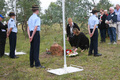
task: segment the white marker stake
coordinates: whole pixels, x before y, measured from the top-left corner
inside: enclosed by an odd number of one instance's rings
[[[15,1],[15,2],[14,6],[15,4],[14,9],[15,14],[16,16],[16,11],[17,13],[16,8],[16,0]],[[15,16],[15,23],[17,21]]]
[[[67,67],[66,60],[66,48],[65,35],[65,0],[62,0],[62,4],[63,18],[63,38],[64,44],[63,42],[64,46],[64,68],[55,69],[51,69],[47,70],[49,72],[53,74],[59,75],[63,75],[66,74],[80,71],[83,71],[83,68],[78,66],[72,65],[69,67]],[[73,66],[75,67],[72,67]],[[76,69],[76,67],[77,67],[77,68]],[[81,68],[81,69],[80,70],[80,68]]]
[[[67,65],[66,60],[66,48],[65,35],[65,0],[62,0],[62,5],[63,17],[63,38],[64,44],[63,42],[64,46],[64,67],[66,70]]]

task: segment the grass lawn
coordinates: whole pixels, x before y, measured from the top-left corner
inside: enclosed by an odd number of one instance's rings
[[[101,57],[86,56],[88,55],[88,51],[86,51],[82,53],[81,54],[80,49],[78,50],[79,54],[79,56],[75,57],[67,57],[67,62],[68,66],[71,64],[80,66],[84,67],[84,71],[70,74],[59,76],[54,75],[47,72],[48,67],[49,68],[53,68],[54,69],[63,67],[64,58],[63,56],[59,57],[57,56],[53,56],[45,54],[46,48],[48,48],[49,49],[51,45],[55,42],[59,43],[62,47],[63,45],[63,41],[62,32],[62,28],[61,28],[56,25],[57,26],[50,27],[46,26],[42,26],[41,37],[40,58],[39,56],[42,65],[46,66],[46,69],[42,69],[30,68],[29,65],[29,54],[30,48],[29,39],[24,40],[26,39],[25,38],[21,30],[20,29],[17,35],[17,48],[16,46],[17,52],[22,51],[27,53],[26,55],[22,55],[17,59],[11,59],[7,56],[0,58],[0,80],[120,80],[120,45],[108,45],[106,44],[110,41],[109,40],[108,38],[106,43],[99,44],[99,52],[103,54],[103,56]],[[7,38],[6,47],[6,52],[9,52],[9,42]],[[69,49],[71,48],[67,41],[66,46],[67,44],[67,49]]]

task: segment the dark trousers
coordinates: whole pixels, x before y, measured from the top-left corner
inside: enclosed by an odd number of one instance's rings
[[[35,34],[33,39],[31,43],[30,52],[30,64],[31,66],[34,65],[34,61],[35,63],[35,65],[36,67],[41,65],[39,59],[39,55],[40,41],[40,34],[38,30]],[[31,30],[30,35],[31,37],[33,32]]]
[[[105,42],[106,34],[106,29],[100,29],[101,41],[104,42]]]
[[[69,37],[69,42],[72,48],[74,45],[74,37]]]
[[[117,42],[116,37],[116,28],[112,27],[110,27],[108,28],[108,32],[110,39],[111,44],[113,42]]]
[[[94,51],[94,55],[98,54],[98,29],[96,29],[93,36],[91,38],[90,47],[89,54],[92,54],[93,49]],[[90,29],[90,30],[92,34],[93,29]]]
[[[16,57],[15,56],[16,43],[17,39],[17,33],[11,32],[9,36],[9,40],[10,48],[10,55],[8,55],[12,58]]]
[[[77,37],[76,39],[76,36],[72,36],[74,37],[69,37],[69,42],[71,46],[71,47],[75,47]]]
[[[6,38],[0,38],[0,57],[2,57],[4,55],[5,49]]]

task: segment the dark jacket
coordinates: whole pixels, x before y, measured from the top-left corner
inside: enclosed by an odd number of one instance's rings
[[[105,21],[107,17],[108,16],[104,14],[101,19],[102,21],[100,25],[99,23],[99,29],[106,29],[106,25]]]
[[[85,34],[81,32],[77,37],[76,35],[76,46],[74,47],[78,48],[79,47],[83,50],[84,49],[88,49],[89,47],[89,40],[85,35]]]
[[[9,27],[7,25],[3,25],[1,21],[0,23],[0,39],[6,38],[7,27]],[[6,32],[2,32],[2,29],[6,30]]]
[[[66,29],[67,33],[67,37],[70,37],[71,33],[70,32],[70,25],[68,24]],[[75,25],[73,25],[73,29],[76,28],[80,31],[80,29],[76,23],[72,23]]]
[[[107,20],[109,21],[112,20],[114,24],[115,23],[117,22],[117,15],[114,13],[116,12],[113,13],[108,15],[106,19]]]

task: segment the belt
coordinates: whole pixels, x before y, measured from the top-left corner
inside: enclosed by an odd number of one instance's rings
[[[41,31],[37,31],[35,32],[39,32]],[[29,31],[32,32],[34,31]]]
[[[92,30],[94,29],[89,29]],[[98,29],[97,27],[96,29]]]
[[[13,33],[17,34],[17,32],[10,32]]]

